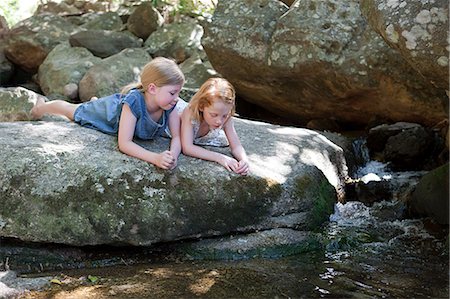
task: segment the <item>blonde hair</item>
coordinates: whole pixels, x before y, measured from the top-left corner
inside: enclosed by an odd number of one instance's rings
[[[232,105],[231,113],[230,113],[229,117],[233,116],[235,112],[235,90],[231,83],[225,79],[221,78],[210,78],[202,84],[200,88],[192,98],[189,103],[189,108],[192,114],[192,119],[198,122],[202,122],[203,118],[201,110],[212,105],[215,101],[220,100],[225,103]]]
[[[159,87],[167,85],[183,85],[185,81],[184,75],[179,67],[175,61],[167,58],[161,57],[156,57],[144,66],[141,72],[140,77],[140,82],[137,82],[129,84],[122,89],[121,94],[127,94],[131,89],[136,88],[144,93],[150,84],[152,83]]]

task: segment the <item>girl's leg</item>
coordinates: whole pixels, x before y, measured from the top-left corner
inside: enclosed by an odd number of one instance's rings
[[[39,96],[34,106],[31,110],[31,114],[34,119],[40,119],[45,114],[62,115],[68,118],[73,121],[74,119],[74,113],[76,109],[80,104],[74,104],[61,100],[57,100],[46,102]]]

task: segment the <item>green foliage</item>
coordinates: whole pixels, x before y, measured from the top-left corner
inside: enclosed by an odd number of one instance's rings
[[[215,1],[207,0],[177,0],[176,3],[174,13],[176,14],[180,14],[192,16],[204,16],[208,14],[212,14],[214,12],[215,6],[216,6]]]
[[[9,25],[10,26],[18,22],[18,17],[16,13],[19,9],[19,5],[18,0],[4,0],[0,2],[0,15],[4,16]]]
[[[97,276],[89,275],[88,274],[88,279],[90,282],[95,284],[98,280],[98,277]]]

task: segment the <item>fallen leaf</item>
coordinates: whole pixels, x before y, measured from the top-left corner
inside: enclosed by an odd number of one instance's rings
[[[88,275],[88,280],[93,283],[96,283],[98,281],[98,277],[90,275]]]
[[[54,278],[56,279],[51,279],[50,282],[54,284],[62,285],[62,282],[58,279]]]

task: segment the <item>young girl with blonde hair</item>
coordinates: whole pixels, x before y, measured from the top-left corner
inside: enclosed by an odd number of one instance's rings
[[[210,78],[202,85],[197,93],[193,96],[186,109],[183,110],[181,116],[181,141],[183,154],[194,157],[219,163],[228,170],[245,176],[249,170],[247,155],[243,147],[235,130],[232,117],[235,111],[235,92],[234,88],[226,79],[220,78]],[[223,154],[209,150],[199,145],[224,146],[230,145],[233,158]]]
[[[38,100],[31,111],[33,117],[38,120],[45,114],[63,115],[83,126],[95,129],[108,134],[118,135],[118,146],[120,151],[126,154],[151,163],[163,169],[173,169],[177,164],[177,159],[181,151],[180,132],[180,118],[178,113],[171,113],[179,99],[178,95],[185,81],[183,73],[174,61],[163,57],[159,57],[152,60],[143,67],[140,77],[140,82],[129,84],[119,93],[79,104],[74,104],[60,100],[46,102],[42,99]],[[160,153],[151,152],[132,141],[134,137],[145,140],[150,140],[164,134],[168,125],[172,139],[170,149]]]

